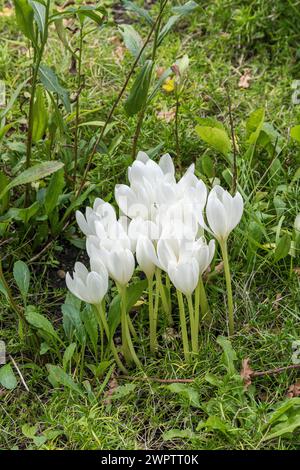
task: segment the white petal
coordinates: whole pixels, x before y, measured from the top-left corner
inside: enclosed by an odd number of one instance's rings
[[[92,234],[88,224],[84,216],[81,212],[77,210],[75,215],[77,223],[81,231],[87,236]]]
[[[215,195],[209,194],[206,210],[206,214],[207,218],[210,228],[214,234],[217,239],[226,239],[228,235],[228,230],[226,214],[223,205],[218,199]]]
[[[174,176],[175,172],[174,164],[172,159],[170,155],[169,154],[165,154],[160,158],[159,163],[159,165],[161,169],[165,175],[169,174],[173,176]]]
[[[238,192],[237,192],[233,199],[232,209],[233,211],[231,217],[231,225],[230,229],[232,230],[237,226],[241,219],[243,213],[243,209],[244,205],[242,195]]]
[[[149,156],[144,152],[143,151],[139,151],[136,157],[136,160],[140,161],[144,163],[147,163],[148,159],[149,161]]]

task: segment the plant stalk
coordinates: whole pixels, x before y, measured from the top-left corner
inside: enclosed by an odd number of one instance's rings
[[[186,321],[184,305],[183,297],[182,293],[178,290],[177,291],[178,303],[179,305],[180,321],[182,337],[184,354],[185,360],[186,362],[190,362],[190,358],[189,343],[188,338]]]
[[[220,245],[222,253],[222,256],[224,264],[224,268],[226,283],[227,292],[228,310],[228,316],[229,334],[230,336],[234,334],[234,310],[232,290],[231,276],[230,271],[229,260],[228,255],[227,240],[223,241],[220,241]]]

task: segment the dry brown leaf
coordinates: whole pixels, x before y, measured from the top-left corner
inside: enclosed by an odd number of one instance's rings
[[[119,63],[123,61],[124,60],[125,52],[125,47],[120,44],[120,45],[117,46],[113,53],[113,54],[115,58],[117,63]]]
[[[293,270],[299,277],[300,275],[300,267],[297,267],[293,268]]]
[[[175,117],[175,107],[174,107],[169,110],[162,110],[156,113],[158,119],[163,120],[168,123],[172,121]]]
[[[245,389],[247,390],[251,384],[252,383],[251,378],[253,371],[250,367],[249,365],[250,359],[248,358],[246,358],[242,360],[242,368],[240,374],[240,375],[244,382]]]
[[[299,397],[300,395],[300,380],[299,380],[293,384],[288,388],[287,395],[288,398]]]
[[[165,68],[163,67],[158,67],[156,70],[156,74],[159,79],[163,74],[165,72]]]
[[[275,300],[273,303],[273,306],[275,310],[278,310],[280,302],[282,299],[283,298],[281,293],[277,293]]]
[[[240,89],[241,88],[246,89],[250,87],[250,82],[252,79],[251,73],[250,69],[245,69],[244,74],[240,77],[238,85]]]

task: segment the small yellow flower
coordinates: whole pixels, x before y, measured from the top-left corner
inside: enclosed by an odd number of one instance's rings
[[[172,78],[168,77],[165,81],[162,87],[167,93],[170,93],[174,91],[175,87],[175,83],[174,78]]]

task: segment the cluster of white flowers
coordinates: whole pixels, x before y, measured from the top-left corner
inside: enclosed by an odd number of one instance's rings
[[[85,216],[78,210],[76,214],[77,223],[87,238],[86,248],[90,259],[92,273],[88,273],[81,263],[77,263],[73,279],[67,274],[67,284],[70,290],[82,300],[91,303],[100,303],[108,286],[107,274],[121,286],[127,285],[133,275],[135,267],[135,254],[138,265],[148,278],[153,277],[156,266],[166,272],[176,288],[185,294],[190,294],[195,290],[199,278],[208,267],[214,255],[215,245],[214,239],[207,243],[203,235],[203,228],[219,240],[226,239],[231,231],[240,221],[243,210],[243,201],[239,192],[233,197],[219,186],[215,186],[208,195],[206,185],[194,175],[194,165],[190,166],[182,178],[176,183],[174,164],[169,154],[163,155],[158,164],[149,158],[145,152],[139,152],[135,161],[128,171],[129,186],[121,184],[115,187],[115,196],[121,215],[118,219],[113,206],[97,197],[92,208],[87,206]],[[207,225],[204,221],[203,214],[206,205]]]
[[[233,198],[226,190],[217,185],[208,193],[205,183],[197,178],[192,164],[180,179],[176,181],[174,164],[169,154],[162,155],[157,165],[145,152],[139,152],[135,161],[128,169],[129,185],[115,185],[115,198],[119,208],[119,219],[113,206],[99,198],[95,200],[93,208],[87,207],[84,215],[80,211],[76,212],[77,223],[86,237],[86,247],[90,260],[91,273],[80,263],[76,263],[73,279],[68,272],[66,279],[67,285],[71,292],[84,301],[96,305],[101,303],[108,289],[108,277],[114,280],[120,292],[125,290],[135,271],[136,261],[139,267],[145,274],[149,283],[149,303],[152,292],[154,274],[157,273],[157,285],[161,284],[161,271],[166,272],[166,278],[171,280],[180,296],[184,294],[188,297],[190,310],[190,322],[194,329],[194,344],[197,348],[198,322],[197,306],[191,307],[191,295],[200,284],[202,275],[207,269],[213,258],[215,250],[215,240],[206,241],[203,233],[207,232],[219,241],[223,253],[227,253],[226,242],[229,234],[240,221],[243,210],[243,200],[238,191]],[[151,313],[156,317],[152,305],[149,309],[150,323],[150,337],[155,338],[156,318],[151,320]],[[162,299],[165,311],[171,308],[166,299]],[[165,296],[164,289],[157,289],[161,296]],[[153,340],[152,349],[156,348]]]

